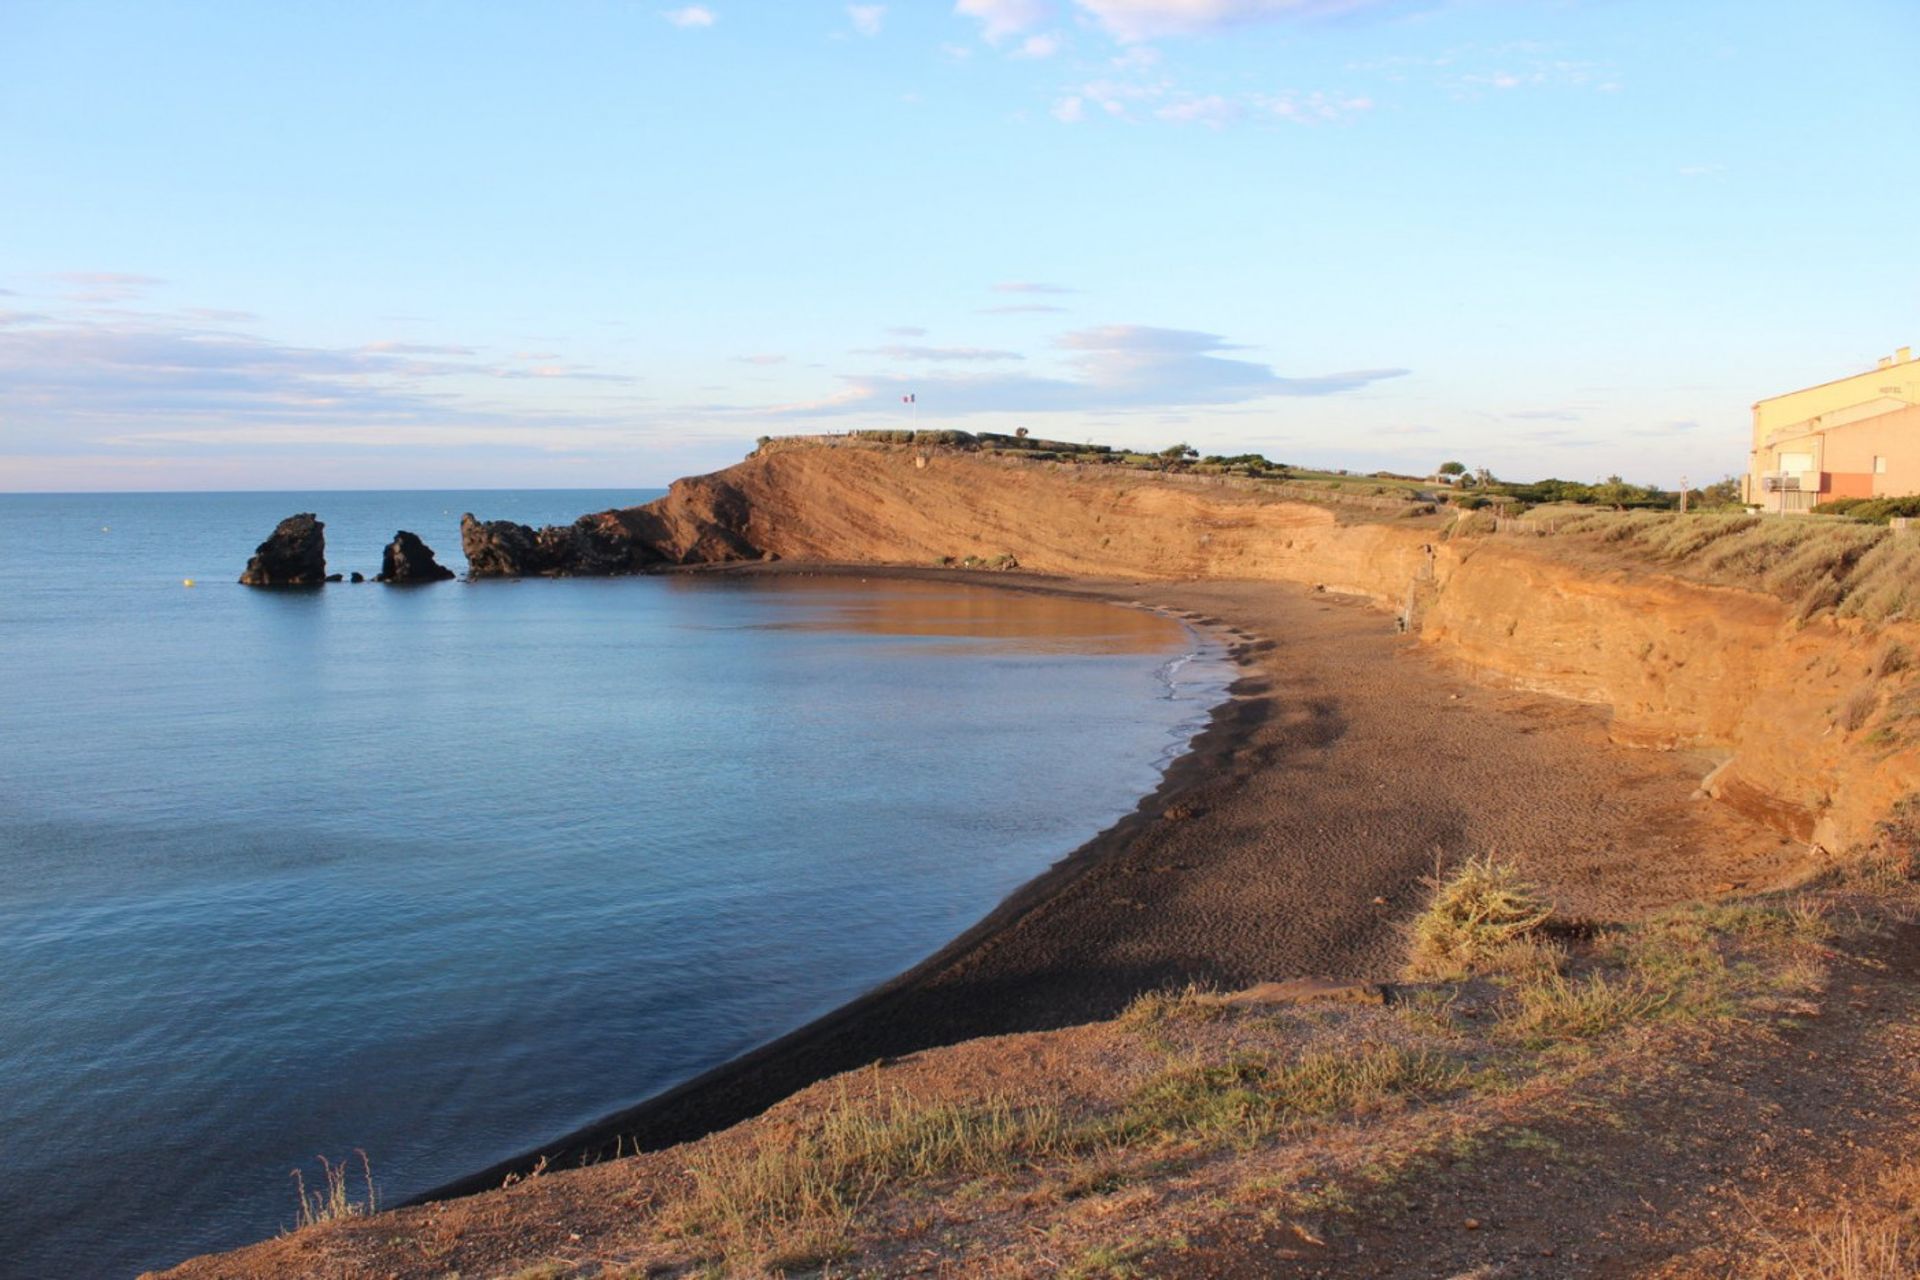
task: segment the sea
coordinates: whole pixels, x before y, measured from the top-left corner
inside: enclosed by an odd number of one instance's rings
[[[1227,660],[1179,621],[1141,609],[953,583],[840,577],[687,575],[261,590],[235,584],[248,555],[283,516],[311,510],[325,522],[330,569],[372,574],[396,529],[414,530],[456,571],[460,514],[541,524],[647,500],[658,491],[550,491],[0,495],[0,1276],[120,1277],[274,1234],[296,1222],[297,1169],[311,1190],[326,1159],[369,1169],[381,1204],[394,1204],[629,1106],[807,1022],[927,957],[1021,885],[1135,807],[1226,694]]]

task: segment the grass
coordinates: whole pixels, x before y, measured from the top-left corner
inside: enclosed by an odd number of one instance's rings
[[[1531,979],[1515,986],[1515,1006],[1501,1019],[1502,1032],[1536,1048],[1558,1040],[1593,1040],[1650,1019],[1666,1008],[1675,996],[1638,975],[1611,977],[1601,974],[1581,979],[1555,973]]]
[[[1857,1197],[1853,1205],[1812,1223],[1802,1235],[1786,1241],[1763,1231],[1772,1248],[1765,1275],[1793,1280],[1910,1280],[1920,1273],[1920,1162],[1908,1161],[1882,1176],[1878,1186]]]
[[[1763,591],[1790,603],[1801,620],[1829,608],[1839,616],[1878,622],[1905,616],[1920,605],[1920,537],[1893,533],[1886,527],[1837,516],[1764,517],[1742,514],[1599,510],[1584,506],[1539,507],[1522,517],[1500,523],[1480,513],[1456,522],[1448,537],[1487,536],[1502,528],[1516,534],[1580,540],[1631,555],[1698,582]]]
[[[1240,1144],[1267,1137],[1308,1119],[1370,1112],[1397,1098],[1438,1095],[1458,1087],[1466,1077],[1458,1062],[1438,1052],[1394,1046],[1372,1046],[1356,1052],[1316,1052],[1285,1062],[1266,1055],[1244,1055],[1225,1062],[1201,1062],[1175,1067],[1149,1080],[1137,1090],[1111,1133],[1111,1139],[1126,1146],[1143,1141],[1162,1142],[1193,1137],[1220,1137]]]
[[[1428,906],[1410,927],[1409,975],[1414,977],[1455,978],[1481,967],[1515,943],[1534,933],[1551,916],[1551,910],[1512,867],[1488,854],[1468,860],[1450,879],[1431,878],[1433,896]]]
[[[998,1097],[973,1105],[921,1102],[900,1091],[873,1103],[856,1102],[845,1094],[806,1132],[790,1135],[758,1130],[748,1144],[709,1147],[696,1153],[689,1167],[695,1187],[678,1214],[681,1232],[712,1237],[731,1252],[777,1247],[791,1255],[797,1227],[811,1255],[833,1250],[862,1208],[892,1184],[955,1176],[1003,1173],[1041,1157],[1070,1154],[1078,1138],[1058,1111],[1042,1106],[1021,1107]]]
[[[369,1160],[364,1150],[356,1149],[364,1188],[364,1199],[355,1198],[349,1187],[350,1163],[344,1159],[336,1164],[323,1155],[317,1157],[323,1171],[321,1185],[310,1191],[298,1167],[289,1174],[295,1182],[298,1205],[296,1227],[303,1228],[372,1214],[377,1211],[377,1193],[371,1174]]]

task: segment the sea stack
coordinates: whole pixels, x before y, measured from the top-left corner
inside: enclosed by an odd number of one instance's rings
[[[400,529],[383,552],[381,569],[375,580],[382,583],[405,585],[450,580],[457,575],[438,563],[432,550],[414,533]]]
[[[244,586],[319,586],[326,581],[324,538],[324,524],[311,513],[301,513],[282,520],[269,538],[259,545],[238,581]]]

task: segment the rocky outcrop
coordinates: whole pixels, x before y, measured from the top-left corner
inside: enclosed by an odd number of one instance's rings
[[[282,520],[271,535],[259,545],[238,581],[248,586],[318,586],[327,581],[324,544],[324,524],[311,513],[301,513]]]
[[[375,581],[397,585],[407,585],[449,580],[457,575],[438,563],[432,550],[414,533],[400,529],[383,552],[382,567]]]
[[[642,507],[584,515],[570,524],[536,528],[509,521],[480,521],[470,513],[462,516],[461,539],[470,577],[605,576],[636,573],[665,564],[710,563],[762,558],[762,551],[738,531],[750,512],[744,496],[730,490],[688,510],[683,502],[669,505],[667,499]],[[711,478],[675,484],[674,495],[687,486],[709,482]]]

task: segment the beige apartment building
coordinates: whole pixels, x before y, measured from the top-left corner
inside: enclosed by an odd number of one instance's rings
[[[1846,497],[1902,496],[1920,493],[1920,361],[1904,346],[1872,370],[1759,401],[1753,405],[1753,439],[1743,501],[1766,512],[1790,513],[1809,510],[1818,503]]]

